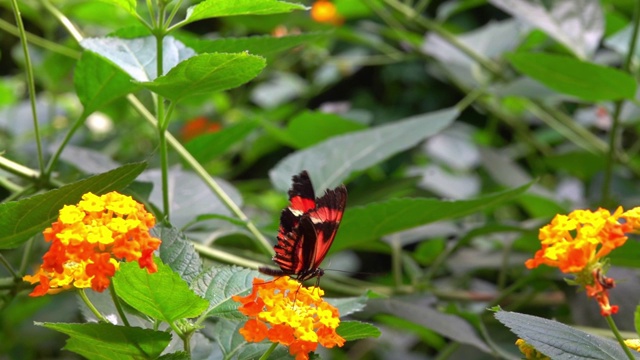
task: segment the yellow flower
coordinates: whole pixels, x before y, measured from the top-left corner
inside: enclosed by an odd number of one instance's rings
[[[640,352],[640,339],[626,339],[628,340],[624,340],[625,345],[631,349]]]
[[[335,332],[340,322],[338,310],[322,299],[324,292],[318,287],[305,288],[298,282],[286,276],[268,282],[258,278],[254,278],[252,293],[246,296],[233,296],[233,300],[242,303],[238,310],[250,318],[240,332],[248,342],[259,342],[267,338],[272,342],[276,342],[289,347],[289,352],[299,360],[305,360],[309,358],[309,352],[315,351],[318,344],[328,347],[343,346],[345,340]]]
[[[538,351],[532,346],[522,339],[517,339],[516,344],[521,352],[525,357],[525,359],[532,360],[551,360],[549,357],[543,354]]]
[[[26,275],[23,279],[33,284],[39,283],[30,295],[37,296],[56,293],[71,288],[90,288],[100,292],[109,286],[110,280],[119,266],[119,260],[138,261],[141,268],[146,267],[149,272],[158,271],[152,258],[153,252],[159,248],[160,240],[150,236],[149,229],[155,225],[155,218],[145,210],[143,205],[136,202],[130,197],[114,192],[105,195],[99,196],[90,193],[84,194],[81,201],[76,205],[65,205],[59,212],[59,219],[43,232],[46,241],[51,242],[51,247],[43,257],[43,263],[34,276]]]

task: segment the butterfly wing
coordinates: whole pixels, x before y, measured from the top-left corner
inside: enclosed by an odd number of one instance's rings
[[[345,186],[341,185],[335,189],[326,191],[325,194],[316,201],[316,209],[309,211],[308,215],[313,225],[315,235],[315,240],[313,256],[311,256],[307,265],[307,269],[314,269],[318,268],[324,259],[335,237],[343,215],[347,199],[347,191]]]

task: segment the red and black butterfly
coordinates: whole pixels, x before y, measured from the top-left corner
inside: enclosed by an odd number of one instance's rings
[[[347,195],[346,187],[342,185],[332,190],[326,190],[323,196],[316,198],[309,175],[305,170],[292,178],[293,184],[288,193],[290,205],[282,211],[279,232],[277,237],[278,241],[274,248],[276,255],[272,258],[281,270],[264,267],[260,267],[259,271],[265,274],[275,276],[293,276],[300,282],[316,277],[321,277],[325,272],[319,267],[326,255],[336,235],[346,205]]]

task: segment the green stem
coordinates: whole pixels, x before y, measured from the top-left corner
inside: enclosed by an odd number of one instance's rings
[[[66,29],[69,34],[79,43],[83,39],[83,35],[79,32],[70,20],[47,0],[41,0],[43,5]]]
[[[26,38],[28,42],[32,44],[67,57],[75,59],[79,59],[82,54],[78,51],[51,41],[30,33],[26,33]],[[21,36],[20,35],[20,31],[17,27],[10,23],[0,18],[0,30],[6,31],[8,33],[17,37]]]
[[[65,136],[63,140],[58,147],[55,153],[50,159],[45,169],[44,177],[49,178],[62,152],[75,133],[84,123],[88,115],[84,113],[79,117],[68,131]]]
[[[7,270],[15,280],[19,280],[21,278],[20,277],[17,272],[13,269],[13,267],[1,253],[0,254],[0,264],[3,264]]]
[[[607,315],[609,316],[605,316],[605,318],[609,326],[616,338],[619,343],[623,349],[629,360],[634,360],[635,358],[631,352],[631,350],[624,342],[624,340],[617,327],[611,315]]]
[[[156,117],[159,121],[157,128],[158,132],[160,160],[162,188],[163,209],[166,222],[170,220],[169,182],[169,178],[168,174],[169,170],[168,150],[166,136],[166,131],[169,121],[167,114],[165,114],[165,98],[157,94],[153,94],[156,101]],[[163,41],[165,33],[163,28],[164,26],[164,7],[159,0],[158,9],[158,19],[154,33],[156,40],[156,76],[159,77],[163,75]]]
[[[613,170],[616,160],[616,152],[619,147],[618,140],[622,136],[622,132],[620,128],[620,117],[624,100],[620,100],[615,103],[614,111],[612,117],[612,125],[609,134],[608,153],[602,188],[602,203],[606,205],[611,201],[611,183],[613,175]],[[636,5],[634,9],[633,22],[633,29],[628,51],[623,66],[624,71],[631,73],[631,64],[635,51],[636,43],[640,26],[640,2],[636,1]]]
[[[270,355],[276,348],[278,344],[274,342],[271,346],[259,359],[260,360],[267,360]]]
[[[88,298],[85,292],[85,289],[81,288],[77,291],[84,302],[91,311],[97,318],[99,321],[105,323],[110,324],[110,323],[97,309],[91,302]]]
[[[112,280],[109,285],[109,290],[112,300],[121,319],[123,323],[126,327],[131,327],[131,326],[122,307],[122,305],[117,295],[115,288]]]
[[[11,5],[14,12],[17,27],[19,30],[19,35],[24,56],[25,66],[29,96],[30,102],[37,148],[37,154],[40,171],[40,175],[43,175],[44,165],[44,159],[43,155],[42,144],[39,127],[39,123],[36,108],[36,95],[34,74],[29,51],[26,33],[17,1],[18,0],[11,0]]]

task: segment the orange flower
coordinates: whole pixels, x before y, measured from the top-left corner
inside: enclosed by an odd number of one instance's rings
[[[334,331],[340,323],[338,310],[322,299],[323,291],[317,287],[306,288],[296,281],[284,276],[268,282],[258,278],[253,279],[253,286],[251,294],[244,296],[232,296],[233,300],[240,303],[239,311],[250,318],[240,331],[248,342],[259,342],[267,338],[272,342],[276,342],[289,347],[289,352],[299,360],[309,359],[309,352],[315,351],[318,344],[328,347],[343,346],[345,340]]]
[[[562,272],[574,274],[576,279],[572,283],[585,288],[587,296],[594,298],[598,302],[603,316],[608,316],[617,312],[619,307],[609,303],[608,290],[615,286],[614,280],[604,276],[607,264],[605,257],[614,249],[623,245],[627,239],[627,233],[634,231],[640,227],[640,208],[635,208],[625,212],[621,206],[612,214],[608,210],[600,208],[596,211],[584,210],[576,210],[566,215],[557,214],[551,222],[540,229],[539,236],[542,248],[537,251],[533,259],[527,260],[525,264],[527,268],[531,269],[543,264],[559,268]]]
[[[331,2],[327,0],[318,0],[312,5],[311,14],[311,18],[315,21],[321,23],[327,23],[335,25],[341,25],[344,21],[344,19],[338,12],[335,5]]]
[[[145,210],[143,205],[136,202],[130,197],[114,192],[98,196],[91,193],[84,194],[81,201],[76,205],[65,205],[59,212],[59,219],[43,232],[46,241],[52,244],[43,257],[43,262],[36,274],[23,276],[24,280],[37,285],[30,296],[41,296],[47,294],[53,294],[72,288],[91,288],[96,291],[101,292],[109,286],[110,280],[119,266],[119,260],[138,261],[141,268],[145,268],[151,273],[158,270],[153,260],[153,252],[158,249],[161,240],[151,237],[149,230],[155,225],[155,218]]]

